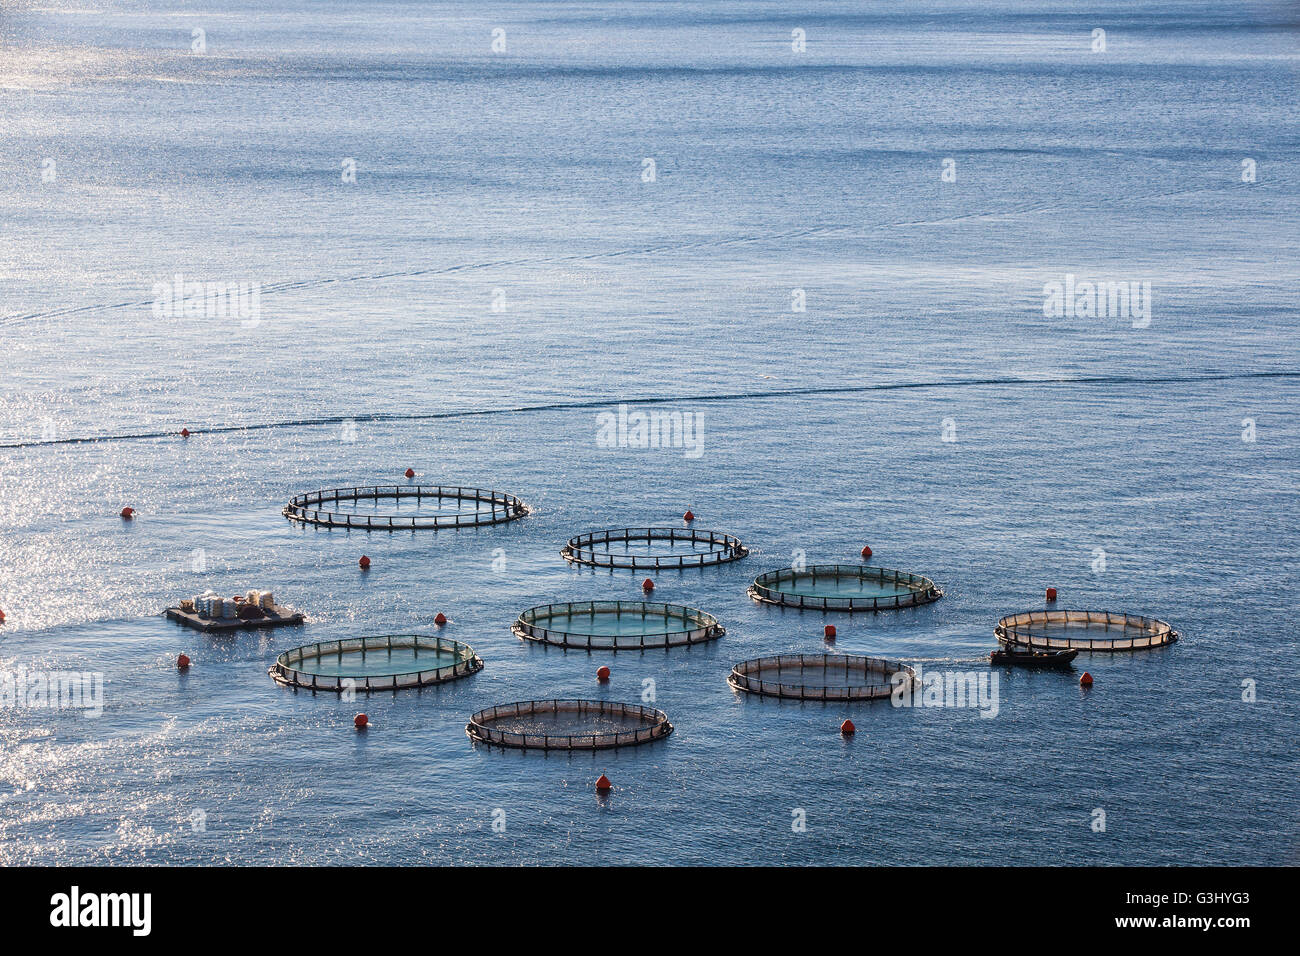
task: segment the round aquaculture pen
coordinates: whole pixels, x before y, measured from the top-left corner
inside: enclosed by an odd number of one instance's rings
[[[712,615],[683,605],[629,601],[590,601],[537,606],[521,612],[512,630],[519,638],[549,645],[588,650],[639,650],[689,645],[713,640],[725,635],[725,630]]]
[[[1001,644],[1039,649],[1072,649],[1094,652],[1124,652],[1166,646],[1178,640],[1179,634],[1167,623],[1151,618],[1120,613],[1077,610],[1038,610],[1011,615],[1001,619],[995,629],[995,637]]]
[[[530,513],[527,505],[515,496],[495,491],[455,486],[385,485],[329,489],[294,496],[281,512],[291,521],[328,527],[342,527],[366,530],[410,530],[495,525],[520,518]]]
[[[360,692],[386,691],[435,685],[470,675],[482,669],[483,662],[469,645],[441,637],[420,635],[386,635],[338,640],[302,646],[281,653],[267,673],[280,684],[297,688],[338,692],[349,690]]]
[[[508,748],[552,750],[595,750],[642,744],[665,737],[674,729],[662,711],[640,705],[598,700],[550,699],[497,705],[474,713],[466,727],[466,732],[475,741]]]
[[[628,569],[672,569],[698,567],[725,563],[745,557],[749,552],[737,537],[724,533],[701,530],[674,528],[631,528],[595,532],[572,537],[560,553],[570,563],[598,567]]]
[[[757,577],[747,592],[756,601],[797,608],[830,611],[888,610],[931,603],[942,596],[941,590],[927,577],[869,565],[810,565],[800,570],[788,568],[767,572]]]
[[[915,672],[910,666],[877,658],[852,655],[806,654],[788,654],[752,659],[733,666],[727,682],[735,689],[759,695],[787,699],[826,701],[870,700],[888,697],[897,686],[910,685],[915,679]]]

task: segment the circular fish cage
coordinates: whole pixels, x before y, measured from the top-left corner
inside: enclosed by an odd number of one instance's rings
[[[633,704],[597,700],[551,699],[497,705],[474,713],[466,727],[466,733],[475,741],[506,748],[553,750],[595,750],[643,744],[668,736],[674,729],[662,711]]]
[[[831,611],[887,610],[926,604],[939,599],[943,594],[930,578],[871,565],[810,565],[801,570],[788,568],[767,572],[756,578],[747,593],[756,601],[790,607]]]
[[[366,693],[428,686],[448,682],[482,670],[483,662],[469,645],[441,637],[420,635],[385,635],[324,642],[297,647],[280,654],[268,672],[276,682],[289,687],[338,692],[349,690]]]
[[[1001,618],[995,629],[995,636],[1001,644],[1039,649],[1073,649],[1095,652],[1124,652],[1166,646],[1178,640],[1179,635],[1170,624],[1151,618],[1120,613],[1077,610],[1039,610],[1019,613]]]
[[[328,489],[294,496],[281,512],[290,521],[328,527],[342,527],[366,530],[403,530],[482,526],[498,524],[521,518],[529,513],[528,505],[515,496],[490,490],[453,486],[386,485]],[[380,502],[392,502],[391,512],[400,512],[404,506],[413,509],[411,514],[381,513],[360,508],[360,502],[372,502],[377,510]]]
[[[909,685],[915,680],[915,672],[910,666],[877,658],[852,655],[806,654],[788,654],[752,659],[733,666],[727,682],[735,689],[758,695],[788,699],[823,701],[871,700],[889,697],[896,686]]]
[[[594,532],[572,537],[560,552],[569,563],[608,568],[631,569],[672,569],[701,567],[729,562],[745,557],[749,552],[737,537],[725,533],[681,528],[632,528]]]
[[[713,640],[724,636],[725,630],[712,615],[684,605],[629,601],[590,601],[537,606],[522,612],[511,630],[522,639],[555,646],[587,650],[642,650],[689,645]]]

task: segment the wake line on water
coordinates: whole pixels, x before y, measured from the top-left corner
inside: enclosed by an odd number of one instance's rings
[[[387,413],[357,414],[234,425],[220,425],[188,429],[191,436],[324,426],[330,425],[440,420],[557,411],[603,408],[618,405],[659,405],[673,403],[714,403],[797,397],[835,395],[885,391],[1001,386],[1006,387],[1082,385],[1178,385],[1231,380],[1300,379],[1300,370],[1223,373],[1189,376],[1087,376],[1031,379],[1017,378],[966,379],[797,388],[704,395],[647,396],[633,398],[619,397],[477,409],[421,413]],[[176,430],[64,438],[0,444],[0,449],[20,449],[45,446],[175,438],[180,437]]]

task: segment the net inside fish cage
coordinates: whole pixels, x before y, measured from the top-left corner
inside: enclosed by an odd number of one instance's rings
[[[337,640],[301,646],[281,653],[268,672],[281,685],[313,690],[370,692],[427,686],[442,683],[475,673],[482,668],[483,662],[469,645],[437,636],[415,635],[384,635]]]
[[[697,609],[677,604],[625,601],[590,601],[537,606],[521,612],[513,628],[514,633],[522,639],[555,646],[588,650],[640,650],[688,645],[713,640],[723,636],[725,630],[713,616]]]
[[[803,654],[788,654],[751,659],[734,666],[727,680],[733,688],[758,695],[790,699],[831,701],[868,700],[888,697],[896,687],[914,682],[916,672],[909,666],[879,658],[855,655]]]
[[[627,528],[595,532],[576,536],[570,539],[560,553],[571,563],[600,567],[628,569],[671,569],[699,567],[724,563],[745,557],[750,552],[737,537],[722,532],[677,528]]]
[[[929,578],[907,572],[865,565],[835,565],[809,565],[801,569],[787,568],[764,573],[755,579],[748,592],[757,601],[791,607],[821,610],[886,610],[920,605],[937,600],[943,594]]]
[[[549,699],[500,704],[475,713],[467,724],[466,732],[473,740],[502,747],[549,750],[592,750],[644,744],[667,736],[674,729],[662,711],[636,704],[594,700]]]
[[[1096,652],[1121,652],[1154,648],[1174,643],[1180,636],[1168,623],[1152,618],[1122,613],[1080,610],[1039,610],[1004,616],[995,627],[995,636],[1003,645],[1047,649],[1073,649]]]
[[[294,496],[282,510],[285,517],[294,522],[329,527],[343,527],[364,530],[405,530],[449,528],[494,525],[518,519],[529,514],[529,507],[514,495],[483,489],[453,486],[386,485],[328,489]]]

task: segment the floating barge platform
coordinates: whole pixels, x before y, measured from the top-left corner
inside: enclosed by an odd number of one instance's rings
[[[231,618],[215,618],[183,610],[179,607],[169,607],[164,611],[167,618],[183,625],[205,632],[223,632],[247,629],[256,629],[300,625],[306,621],[303,613],[278,605],[273,605],[270,609],[264,610],[261,617],[246,619],[237,617]]]

